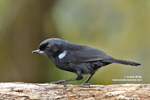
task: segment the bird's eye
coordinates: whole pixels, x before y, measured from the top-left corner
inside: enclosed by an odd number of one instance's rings
[[[45,48],[49,49],[50,47],[50,45],[49,45]]]

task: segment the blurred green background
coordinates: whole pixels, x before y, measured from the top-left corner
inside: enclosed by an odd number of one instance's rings
[[[150,0],[0,0],[0,82],[39,82],[37,83],[55,81],[63,79],[75,78],[77,76],[73,73],[67,72],[56,68],[49,59],[41,55],[32,54],[31,52],[36,49],[37,49],[40,42],[48,38],[56,37],[80,44],[94,47],[100,49],[104,51],[108,54],[116,58],[121,59],[138,62],[143,64],[140,66],[127,66],[119,64],[112,64],[102,68],[97,71],[90,81],[91,84],[109,84],[132,83],[150,83],[150,27]],[[143,81],[114,81],[111,79],[129,79],[128,75],[129,76],[140,76]],[[78,84],[83,82],[89,75],[85,75],[84,80],[80,81],[72,82],[69,83]]]

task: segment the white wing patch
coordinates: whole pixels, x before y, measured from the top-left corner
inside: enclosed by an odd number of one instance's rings
[[[60,59],[64,58],[67,53],[66,51],[62,51],[64,52],[60,53],[58,57],[60,58],[58,59]]]

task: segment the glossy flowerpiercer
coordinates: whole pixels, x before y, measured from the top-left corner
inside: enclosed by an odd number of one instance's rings
[[[38,50],[33,51],[32,53],[35,53],[44,54],[49,58],[50,58],[57,68],[75,73],[77,74],[77,78],[73,79],[60,80],[60,81],[53,82],[51,83],[60,84],[64,84],[64,82],[69,81],[79,80],[83,79],[83,75],[86,74],[90,74],[90,76],[83,84],[83,85],[88,84],[88,82],[93,75],[94,75],[97,70],[103,66],[105,66],[113,63],[117,63],[127,65],[137,66],[141,64],[139,63],[116,59],[108,55],[104,52],[95,48],[87,46],[85,46],[74,43],[64,40],[57,38],[51,38],[43,41],[39,46]]]

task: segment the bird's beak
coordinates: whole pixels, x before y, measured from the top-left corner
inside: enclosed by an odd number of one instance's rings
[[[34,53],[43,54],[45,52],[43,51],[42,51],[38,49],[39,50],[35,50],[31,52]]]

